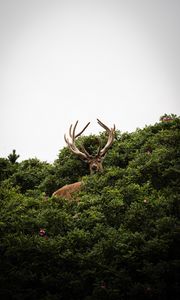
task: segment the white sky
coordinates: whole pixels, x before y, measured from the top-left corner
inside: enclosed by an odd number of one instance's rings
[[[34,157],[51,162],[56,160],[59,150],[66,145],[63,138],[64,133],[68,131],[69,125],[79,119],[79,130],[89,121],[92,121],[86,134],[102,132],[95,119],[99,118],[111,127],[115,122],[117,129],[124,131],[133,131],[138,127],[142,128],[146,125],[153,124],[165,113],[171,113],[180,114],[180,106],[179,102],[180,88],[180,0],[38,0],[0,0],[0,157],[6,157],[14,148],[23,160]]]

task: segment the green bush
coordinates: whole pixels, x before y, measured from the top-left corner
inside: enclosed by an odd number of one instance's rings
[[[108,299],[113,300],[155,299],[160,300],[179,299],[179,208],[179,128],[180,120],[174,115],[171,120],[163,118],[159,123],[137,130],[130,134],[117,132],[116,141],[107,156],[104,162],[105,169],[103,174],[88,175],[88,166],[75,157],[65,148],[61,151],[57,160],[52,165],[32,159],[19,163],[10,163],[7,159],[1,158],[0,207],[1,211],[0,228],[0,264],[1,268],[0,277],[0,299],[22,300],[21,299],[55,300],[59,299],[80,300]],[[79,180],[83,179],[84,185],[75,202],[46,196],[52,194],[53,190],[67,183]],[[86,144],[90,146],[91,137],[84,137]],[[91,151],[94,151],[96,144],[94,143]]]

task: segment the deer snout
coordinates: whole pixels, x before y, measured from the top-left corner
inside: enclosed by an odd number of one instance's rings
[[[95,164],[92,165],[92,170],[94,170],[94,171],[98,169],[97,165]]]
[[[91,171],[94,172],[98,172],[99,171],[99,167],[97,163],[93,163],[91,166]]]

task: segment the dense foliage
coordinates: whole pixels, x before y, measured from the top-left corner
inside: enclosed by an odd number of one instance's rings
[[[159,122],[152,126],[147,126],[132,133],[122,133],[117,130],[116,139],[104,162],[104,174],[88,175],[88,166],[70,153],[67,148],[62,149],[57,160],[52,165],[34,158],[17,163],[18,155],[14,152],[6,158],[0,158],[0,208],[1,212],[0,227],[0,269],[0,298],[12,300],[65,300],[102,300],[156,299],[160,300],[179,299],[179,281],[178,272],[180,264],[178,247],[179,238],[180,136],[180,119],[174,115],[164,115]],[[77,181],[83,177],[84,186],[79,194],[74,195],[74,200],[70,201],[51,197],[52,192],[65,184]],[[93,136],[83,138],[87,146],[92,144]],[[101,133],[101,139],[106,138]],[[93,152],[96,144],[94,141]]]

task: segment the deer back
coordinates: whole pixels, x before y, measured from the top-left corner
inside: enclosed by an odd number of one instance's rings
[[[68,185],[66,185],[62,187],[53,193],[52,196],[60,197],[68,199],[72,199],[72,194],[76,192],[80,191],[82,184],[81,180],[80,182],[76,182]]]

